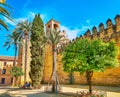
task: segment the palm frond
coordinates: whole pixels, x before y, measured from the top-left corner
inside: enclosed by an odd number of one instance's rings
[[[9,49],[13,43],[13,41],[8,40],[4,43],[3,47],[8,47],[5,49],[9,50]]]
[[[12,8],[10,6],[4,3],[0,3],[0,14],[1,16],[6,18],[10,20],[11,21],[13,21],[12,17],[11,19],[10,12],[4,7]],[[7,31],[8,29],[8,27],[6,23],[1,19],[0,18],[0,23]]]
[[[5,3],[1,3],[0,1],[0,5],[6,7],[10,8],[11,10],[12,8],[12,7]]]
[[[31,23],[28,22],[28,20],[20,22],[17,24],[17,25],[16,29],[24,33],[29,32],[30,32],[31,28]]]
[[[10,16],[10,15],[9,11],[8,11],[4,8],[0,6],[0,15],[1,13],[5,15]]]
[[[0,25],[1,25],[7,30],[8,30],[8,26],[7,25],[4,21],[0,19]]]
[[[63,38],[59,35],[60,33],[60,31],[54,30],[50,30],[48,35],[46,37],[47,42],[52,45],[56,45],[60,43],[66,39],[61,39]]]
[[[14,31],[13,30],[12,34],[8,34],[6,35],[7,39],[3,46],[3,47],[7,47],[7,51],[11,46],[12,45],[14,45],[15,49],[17,45],[18,47],[19,42],[18,38],[19,40],[19,33],[18,33]]]

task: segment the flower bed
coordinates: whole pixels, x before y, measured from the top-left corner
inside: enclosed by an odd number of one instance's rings
[[[107,95],[105,91],[93,91],[93,93],[91,94],[87,91],[78,91],[76,94],[78,95],[75,97],[107,97]]]

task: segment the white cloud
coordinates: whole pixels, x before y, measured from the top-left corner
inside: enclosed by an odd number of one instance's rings
[[[8,19],[9,18],[4,17],[5,22],[11,25],[15,26],[15,22]]]
[[[86,20],[86,21],[89,25],[90,21],[90,20]]]
[[[71,40],[77,37],[77,33],[78,34],[80,30],[76,28],[77,29],[69,29],[69,28],[65,26],[61,26],[60,28],[61,30],[65,30],[69,39]]]
[[[71,28],[67,27],[62,25],[60,28],[61,30],[65,30],[67,34],[69,39],[71,40],[76,38],[78,36],[83,35],[84,32],[88,30],[86,29],[90,29],[92,26],[93,25],[85,26],[83,24],[81,28],[69,29]]]
[[[80,32],[76,35],[78,36],[83,35],[87,30],[92,28],[94,26],[89,22],[92,20],[86,20],[86,23],[88,23],[84,25],[83,23],[80,29]]]
[[[62,25],[61,25],[60,29],[63,30],[65,30],[69,39],[71,40],[77,37],[78,36],[83,35],[86,30],[87,32],[87,29],[91,29],[92,25],[90,24],[90,20],[86,20],[87,25],[86,23],[86,25],[82,24],[81,27],[82,28],[75,27],[77,28],[71,29],[69,27]],[[24,21],[28,19],[31,21],[32,21],[35,16],[36,13],[31,11],[29,12],[28,13],[25,17],[17,18],[15,20],[16,22],[15,23],[11,21],[6,18],[4,18],[6,22],[14,26],[19,22]],[[46,14],[40,14],[41,17],[44,22],[45,22],[47,17]]]
[[[16,23],[21,22],[27,20],[27,18],[19,18],[15,19]]]
[[[90,26],[85,26],[83,24],[81,30],[83,31],[87,29],[90,29]]]
[[[17,23],[20,21],[24,21],[28,19],[29,20],[33,20],[36,14],[37,13],[33,12],[30,11],[26,16],[26,17],[19,18],[15,19]],[[40,14],[41,18],[44,20],[45,19],[45,15],[44,14]]]
[[[46,17],[45,14],[40,14],[40,15],[43,21],[44,20],[45,20]]]
[[[29,12],[27,17],[30,18],[34,19],[33,18],[35,17],[35,13],[30,11],[31,12]]]
[[[62,24],[61,29],[61,30],[65,30],[68,36],[69,39],[70,37],[70,41],[71,40],[77,37],[78,36],[83,35],[87,30],[92,28],[93,24],[92,26],[90,22],[92,20],[86,20],[86,23],[88,23],[84,25],[83,23],[80,28],[77,27],[73,29],[68,28],[70,27],[64,26]]]
[[[28,20],[32,21],[35,16],[36,13],[30,11],[25,17],[22,17],[14,19],[14,22],[13,22],[8,19],[4,17],[5,22],[13,26],[14,26],[19,22],[24,21],[28,19]],[[44,20],[45,19],[45,15],[43,14],[41,14],[41,18]]]

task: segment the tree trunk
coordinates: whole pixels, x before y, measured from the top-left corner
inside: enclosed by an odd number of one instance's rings
[[[15,86],[18,86],[18,77],[14,77],[15,79]]]
[[[56,50],[56,46],[52,46],[53,54],[53,75],[52,88],[52,92],[56,92],[56,86],[57,88],[56,83],[56,52],[57,54]]]
[[[15,85],[15,77],[13,77],[12,82],[12,87],[16,86]]]
[[[15,44],[15,50],[14,61],[13,66],[16,66],[16,62],[17,52],[17,44]],[[12,84],[13,88],[16,84],[15,81],[16,83],[16,78],[13,76]]]
[[[92,94],[92,83],[91,79],[93,74],[93,71],[86,71],[86,74],[87,82],[89,86],[89,93]]]
[[[26,76],[27,72],[27,58],[28,46],[28,34],[25,34],[25,62],[24,67],[25,71],[24,72],[24,84],[26,82],[27,74]]]
[[[18,60],[18,64],[22,70],[22,59],[23,51],[23,47],[20,43],[19,45],[19,53]],[[22,81],[20,80],[22,80],[21,77],[20,75],[19,82],[20,86]]]
[[[50,83],[52,83],[52,92],[57,93],[58,93],[59,90],[61,90],[59,83],[57,72],[57,61],[56,63],[57,53],[56,46],[52,46],[52,63],[53,61],[52,70],[52,74],[51,74],[49,82],[48,83],[48,87]],[[49,89],[50,88],[48,88],[48,89]]]
[[[16,62],[17,54],[17,43],[15,46],[15,53],[14,58],[14,62],[13,66],[16,66]]]

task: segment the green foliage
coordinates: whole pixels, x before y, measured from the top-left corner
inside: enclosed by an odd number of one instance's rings
[[[18,49],[19,44],[21,43],[18,38],[19,37],[19,33],[13,31],[11,34],[7,34],[7,39],[4,44],[3,47],[7,47],[7,51],[13,44],[14,46],[15,51],[14,60],[14,67],[16,64],[15,65],[16,61],[16,60]]]
[[[19,34],[20,37],[18,38],[22,38],[24,35],[28,35],[29,34],[31,30],[31,26],[33,26],[30,24],[32,23],[27,20],[20,22],[17,24],[15,29],[14,30],[15,32],[19,32],[20,36]]]
[[[103,71],[107,68],[114,67],[118,65],[118,62],[116,57],[118,52],[117,53],[117,48],[113,42],[105,43],[101,42],[103,41],[97,40],[90,41],[86,39],[80,40],[79,39],[74,42],[73,42],[67,46],[63,54],[63,60],[62,58],[64,65],[64,71],[71,72],[76,71],[82,73],[86,72],[87,71]]]
[[[90,83],[92,83],[91,79],[94,71],[103,71],[107,69],[108,68],[114,67],[118,65],[118,61],[116,57],[118,53],[117,50],[117,49],[114,43],[113,42],[105,43],[99,40],[94,40],[90,41],[86,39],[81,40],[79,39],[76,40],[67,46],[63,54],[63,60],[62,58],[64,65],[64,71],[69,72],[75,72],[73,71],[77,72],[84,73],[85,71],[86,75],[87,82],[89,86],[89,93],[92,94],[92,87],[91,89],[92,84]]]
[[[31,69],[29,75],[30,73],[30,77],[32,81],[32,83],[34,88],[38,88],[42,79],[43,75],[43,66],[44,62],[43,64],[44,52],[44,44],[45,46],[44,41],[44,25],[42,19],[41,20],[39,13],[37,16],[36,14],[32,24],[31,35],[31,41],[30,39],[31,43],[31,48],[30,46],[31,52],[31,57],[32,59],[30,65]]]
[[[25,49],[25,58],[24,62],[25,60],[24,69],[25,69],[24,76],[24,84],[26,82],[27,74],[27,60],[28,46],[28,39],[30,35],[31,29],[31,25],[32,27],[31,23],[31,21],[30,23],[28,20],[20,22],[16,25],[16,28],[14,30],[15,33],[18,33],[18,37],[17,38],[21,44],[23,41],[23,36],[25,40],[25,46],[22,46],[20,43],[20,47],[24,47]]]
[[[23,75],[23,72],[21,68],[16,66],[13,66],[11,70],[10,69],[10,74],[14,77],[18,77]]]
[[[11,34],[7,34],[6,37],[7,35],[7,42],[6,40],[3,46],[3,47],[7,47],[7,51],[11,46],[12,45],[14,45],[16,49],[17,44],[19,44],[18,36],[19,37],[18,35],[20,34],[13,31]]]
[[[0,25],[2,25],[7,31],[8,29],[8,27],[6,23],[4,22],[3,17],[4,17],[10,20],[11,21],[13,21],[11,17],[11,15],[8,9],[11,9],[11,7],[4,2],[2,2],[4,3],[0,2]]]
[[[59,35],[60,33],[61,32],[56,30],[58,29],[53,29],[55,30],[50,30],[48,35],[45,37],[48,43],[52,45],[52,46],[56,46],[58,44],[62,41],[63,41],[62,37]]]

